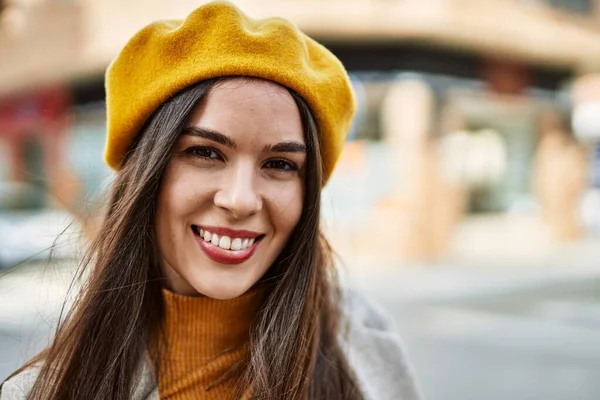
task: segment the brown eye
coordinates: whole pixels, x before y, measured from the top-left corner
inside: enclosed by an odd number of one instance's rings
[[[186,150],[186,153],[190,154],[196,157],[205,159],[214,160],[218,160],[223,159],[219,153],[216,149],[209,147],[194,146]]]
[[[277,171],[289,172],[298,171],[298,167],[292,162],[287,160],[279,159],[274,159],[276,160],[271,160],[267,161],[264,165],[265,168],[279,170]]]

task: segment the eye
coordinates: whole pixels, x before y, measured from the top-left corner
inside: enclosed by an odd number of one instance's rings
[[[281,159],[273,159],[275,160],[270,160],[266,162],[265,162],[264,166],[265,168],[272,169],[284,172],[291,172],[298,171],[298,168],[295,163],[292,162],[287,160]]]
[[[212,160],[218,160],[223,159],[219,153],[216,149],[210,147],[196,146],[186,149],[186,153],[190,154],[193,156],[200,158]]]

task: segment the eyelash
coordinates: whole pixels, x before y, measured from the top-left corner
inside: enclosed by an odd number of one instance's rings
[[[223,160],[224,158],[217,149],[211,147],[199,146],[189,147],[185,152],[195,157],[211,161]],[[299,170],[298,166],[294,163],[288,160],[284,159],[271,159],[262,164],[268,168],[276,170],[280,172],[286,173],[295,172]],[[277,164],[277,166],[273,166],[272,164]],[[214,153],[215,157],[211,157]],[[267,167],[270,163],[271,167]],[[204,152],[204,154],[200,153]]]
[[[212,161],[217,160],[222,160],[223,158],[219,151],[218,150],[211,147],[198,146],[194,146],[186,150],[186,153],[190,154],[193,156],[204,159]],[[209,155],[204,154],[204,155],[199,154],[199,152],[209,152]],[[211,156],[213,152],[217,156],[215,157],[211,157]]]
[[[275,163],[279,164],[279,168],[275,167],[271,168],[278,171],[286,173],[291,172],[295,172],[299,170],[299,169],[296,164],[290,161],[282,159],[271,159],[273,160],[269,160],[263,165],[267,166],[266,165],[271,163]]]

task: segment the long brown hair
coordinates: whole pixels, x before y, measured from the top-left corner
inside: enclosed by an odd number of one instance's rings
[[[164,103],[152,116],[127,155],[111,189],[107,213],[99,233],[91,242],[81,270],[90,269],[89,277],[67,318],[58,327],[53,343],[23,368],[39,363],[41,370],[30,394],[30,399],[111,399],[124,400],[130,398],[150,338],[159,331],[164,313],[161,292],[162,281],[153,224],[159,188],[172,151],[193,109],[221,79],[213,79],[189,87]],[[238,395],[251,386],[254,399],[362,399],[355,378],[338,341],[342,326],[341,297],[333,265],[331,249],[320,231],[320,207],[322,172],[318,130],[310,109],[300,96],[290,91],[300,111],[307,145],[304,204],[302,215],[285,248],[265,276],[273,287],[251,327],[248,357],[236,374],[239,379]]]

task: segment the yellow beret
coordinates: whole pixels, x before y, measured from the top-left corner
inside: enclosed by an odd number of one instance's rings
[[[105,159],[110,168],[118,170],[125,155],[146,121],[161,104],[173,95],[186,87],[206,79],[231,76],[246,76],[260,78],[278,83],[297,92],[308,104],[314,115],[320,131],[325,183],[329,177],[340,154],[355,111],[355,99],[348,76],[341,62],[327,49],[303,33],[293,24],[281,18],[272,18],[257,20],[250,18],[229,2],[216,1],[199,7],[184,20],[157,21],[145,27],[131,38],[108,68],[106,74],[107,136]]]

